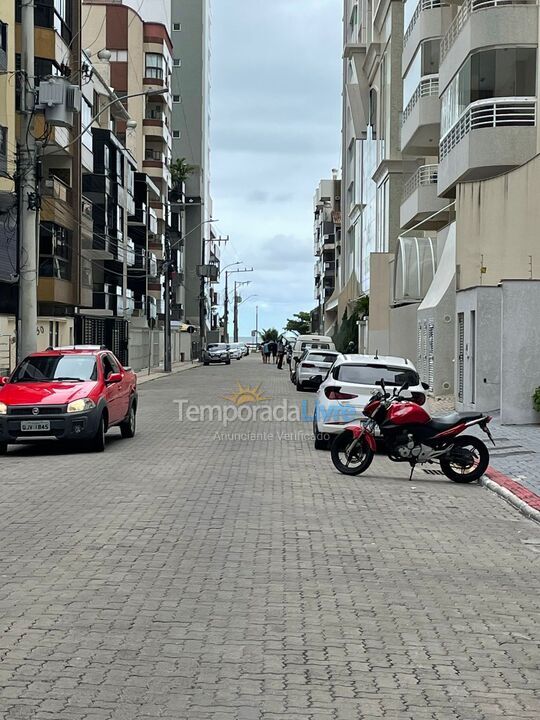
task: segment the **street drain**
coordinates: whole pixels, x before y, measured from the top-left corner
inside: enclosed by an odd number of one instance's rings
[[[440,470],[432,469],[424,469],[423,472],[429,475],[444,475],[444,472]]]

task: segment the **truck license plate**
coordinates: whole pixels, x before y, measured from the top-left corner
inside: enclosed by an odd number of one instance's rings
[[[37,432],[50,431],[50,421],[22,421],[21,424],[21,432]]]

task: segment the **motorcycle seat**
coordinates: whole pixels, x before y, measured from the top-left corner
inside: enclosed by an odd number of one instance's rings
[[[462,423],[464,423],[479,419],[483,417],[483,413],[464,413],[452,412],[442,416],[436,416],[432,418],[429,424],[434,430],[443,431]]]

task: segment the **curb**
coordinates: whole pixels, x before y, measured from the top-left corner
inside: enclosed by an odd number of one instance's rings
[[[540,523],[540,497],[517,482],[490,466],[483,477],[479,480],[481,485],[494,492],[501,497],[527,517],[539,523]]]
[[[175,368],[177,369],[172,369],[170,373],[166,373],[162,371],[158,373],[154,373],[150,375],[145,375],[141,377],[137,376],[137,386],[143,385],[149,382],[170,377],[177,374],[191,370],[197,368],[202,367],[201,363],[196,362],[185,367]]]

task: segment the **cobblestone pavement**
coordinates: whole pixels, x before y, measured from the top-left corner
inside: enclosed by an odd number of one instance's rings
[[[540,425],[528,425],[522,426],[502,425],[498,417],[494,416],[491,427],[496,443],[496,448],[490,447],[491,465],[498,470],[525,487],[540,496]],[[444,413],[452,410],[454,406],[453,400],[445,399],[431,401],[434,412]],[[484,434],[480,431],[476,431],[479,436]]]
[[[479,485],[459,486],[420,471],[410,484],[406,469],[378,459],[364,478],[349,478],[335,473],[327,453],[313,451],[307,422],[232,423],[226,431],[217,423],[178,422],[176,400],[187,399],[195,403],[222,403],[237,383],[258,385],[270,403],[312,401],[313,395],[294,393],[286,374],[251,357],[231,365],[202,368],[147,384],[142,389],[137,439],[123,441],[114,430],[104,455],[79,453],[52,445],[17,447],[1,460],[0,553],[0,718],[47,720],[320,720],[530,719],[540,717],[538,640],[540,529]],[[221,433],[257,432],[255,439],[221,437]]]

